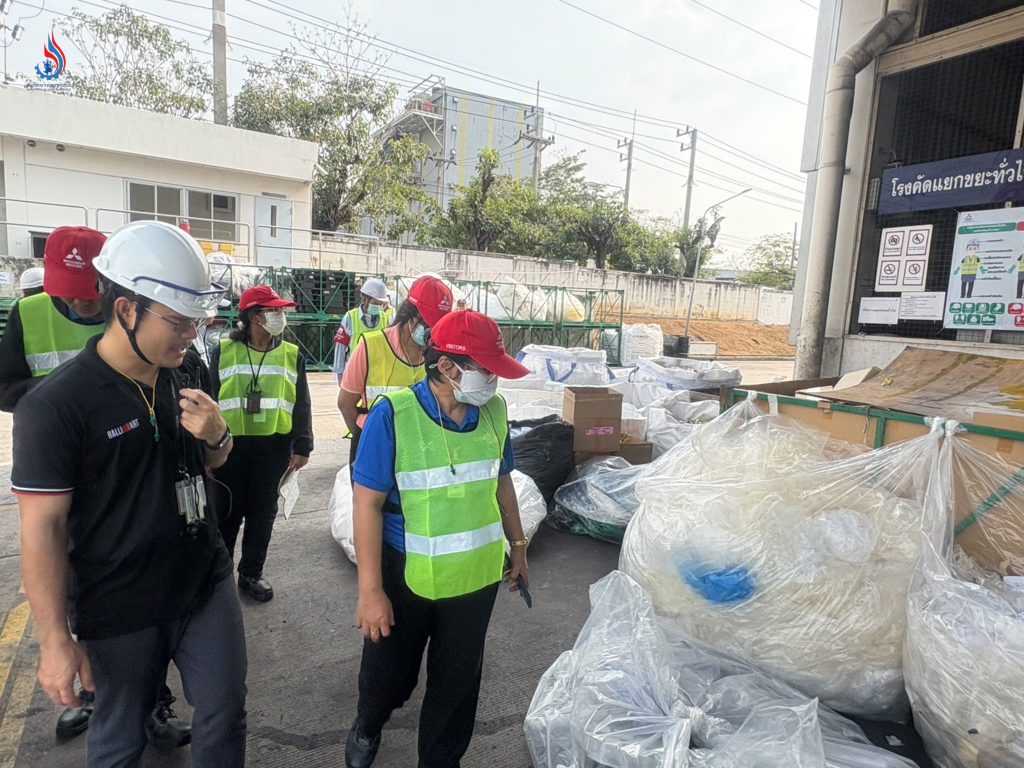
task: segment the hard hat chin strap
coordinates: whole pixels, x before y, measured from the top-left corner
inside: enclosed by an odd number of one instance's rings
[[[131,346],[136,355],[147,365],[154,365],[144,354],[141,350],[137,342],[136,335],[136,329],[130,329],[123,317],[115,312],[115,314],[120,325],[125,332]],[[139,309],[139,313],[137,316],[136,327],[141,320],[141,316],[142,306],[137,303]]]

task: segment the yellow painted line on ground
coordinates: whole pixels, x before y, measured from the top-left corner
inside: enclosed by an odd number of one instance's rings
[[[0,632],[0,695],[2,695],[7,686],[11,670],[28,623],[30,615],[29,604],[23,601],[6,615],[3,628]],[[5,713],[0,712],[0,720]]]
[[[36,684],[36,665],[34,660],[28,661],[23,658],[21,663],[16,665],[10,693],[5,711],[0,716],[0,768],[14,768],[19,750],[25,724]],[[24,635],[25,639],[31,640],[33,635],[31,625],[27,625]],[[28,607],[28,603],[24,603],[14,610]]]

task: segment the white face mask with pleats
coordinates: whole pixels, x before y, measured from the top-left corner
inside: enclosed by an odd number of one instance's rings
[[[447,379],[453,388],[456,400],[465,404],[477,406],[483,406],[493,398],[497,392],[498,382],[497,376],[480,371],[463,369],[453,362],[455,366],[462,374],[461,380],[457,383],[451,379]]]
[[[269,311],[264,313],[264,327],[267,332],[273,336],[280,336],[284,331],[287,325],[287,318],[285,311]]]

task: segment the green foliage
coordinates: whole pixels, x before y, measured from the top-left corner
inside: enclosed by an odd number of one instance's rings
[[[169,30],[124,6],[118,6],[99,16],[91,16],[77,9],[72,10],[70,18],[57,22],[58,27],[77,49],[69,57],[66,80],[72,96],[191,118],[200,118],[208,112],[212,94],[212,78],[209,65],[198,60],[185,42],[174,38]]]
[[[748,269],[740,275],[739,282],[781,290],[792,290],[795,278],[796,266],[794,257],[792,236],[780,233],[764,236],[746,251]]]
[[[427,160],[429,147],[406,135],[385,143],[380,133],[389,120],[397,88],[375,77],[373,60],[369,70],[354,65],[366,59],[365,50],[353,48],[351,27],[360,25],[351,21],[344,27],[316,31],[296,30],[311,54],[302,53],[294,46],[282,52],[271,64],[248,62],[248,74],[234,103],[233,123],[238,127],[315,142],[321,146],[314,178],[313,226],[325,230],[356,230],[362,216],[368,216],[387,237],[395,240],[409,231],[423,236],[433,199],[412,181],[413,169]]]

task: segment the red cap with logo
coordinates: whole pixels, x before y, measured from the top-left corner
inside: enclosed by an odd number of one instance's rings
[[[44,251],[44,291],[52,297],[87,301],[100,299],[97,288],[98,275],[93,266],[93,261],[99,253],[106,239],[102,232],[83,226],[57,228],[47,238]]]
[[[270,286],[258,285],[250,288],[243,292],[239,301],[239,311],[245,311],[254,307],[274,308],[297,307],[296,303],[282,298]]]
[[[531,371],[506,353],[501,332],[496,322],[482,313],[472,310],[466,310],[445,315],[431,330],[431,346],[440,352],[467,356],[491,373],[506,379],[517,379],[526,375]]]
[[[417,278],[410,288],[408,295],[408,299],[417,309],[420,315],[429,327],[433,328],[440,320],[451,312],[453,305],[452,291],[439,279],[428,276]]]

